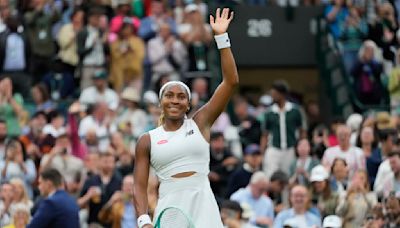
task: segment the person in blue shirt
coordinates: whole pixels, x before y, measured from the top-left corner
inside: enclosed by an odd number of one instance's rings
[[[346,21],[346,20],[349,15],[349,11],[344,1],[345,0],[334,0],[331,5],[326,6],[324,14],[329,24],[329,27],[330,31],[334,37],[334,38],[338,39],[342,33],[341,29],[344,27],[342,26]]]
[[[267,196],[263,194],[267,191],[268,183],[268,178],[263,172],[259,171],[253,174],[251,178],[250,183],[246,188],[242,188],[235,192],[230,198],[231,200],[239,202],[242,205],[247,204],[251,208],[253,212],[253,216],[250,218],[250,222],[255,225],[267,226],[271,226],[273,221],[274,215],[274,206],[271,199]]]
[[[283,228],[286,223],[290,220],[290,222],[297,224],[297,227],[300,228],[321,227],[321,218],[317,216],[308,210],[308,206],[310,202],[310,197],[308,191],[305,186],[297,185],[292,188],[290,195],[290,200],[292,207],[288,209],[281,211],[277,216],[274,222],[273,228]]]

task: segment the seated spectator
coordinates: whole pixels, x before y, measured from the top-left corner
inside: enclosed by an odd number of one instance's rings
[[[82,9],[78,8],[73,11],[70,16],[71,22],[62,26],[60,30],[57,35],[57,42],[60,48],[58,53],[60,73],[62,73],[62,85],[60,89],[60,94],[61,98],[64,98],[73,95],[75,91],[75,77],[74,79],[76,68],[78,67],[79,59],[77,48],[77,34],[80,33],[83,28],[84,24],[85,13]]]
[[[117,130],[116,126],[110,120],[109,114],[107,113],[108,109],[107,104],[101,102],[96,104],[93,111],[91,115],[86,116],[85,118],[80,121],[78,133],[81,138],[86,138],[86,143],[93,144],[89,142],[87,137],[91,132],[95,141],[96,144],[98,139],[98,149],[102,152],[108,149],[109,145],[109,138],[111,134]]]
[[[147,123],[147,118],[146,114],[144,110],[140,108],[140,93],[134,87],[128,87],[124,89],[121,95],[121,102],[122,110],[118,115],[117,120],[118,126],[124,126],[124,128],[129,128],[130,132],[133,137],[137,138],[144,133]]]
[[[114,42],[118,33],[125,22],[129,22],[133,27],[134,31],[138,31],[141,22],[139,18],[130,15],[131,10],[132,11],[138,10],[140,9],[135,9],[134,2],[131,7],[132,2],[128,0],[118,0],[115,12],[116,15],[111,19],[109,27],[110,27],[110,32],[109,41]]]
[[[124,177],[130,174],[131,174],[134,169],[134,160],[133,155],[129,152],[124,152],[118,155],[118,159],[117,168],[119,173]]]
[[[13,89],[11,81],[8,77],[0,81],[0,109],[2,110],[2,114],[0,116],[2,118],[6,121],[9,136],[19,136],[21,132],[21,127],[27,122],[28,114],[23,107],[24,102],[22,96],[17,93],[13,93]]]
[[[151,69],[153,74],[152,79],[153,82],[157,81],[161,76],[166,74],[170,76],[174,80],[181,78],[179,74],[183,69],[184,64],[187,59],[187,52],[186,48],[182,42],[178,39],[175,36],[171,31],[170,25],[166,23],[161,23],[159,26],[159,32],[157,36],[148,42],[148,57],[150,62],[152,66]]]
[[[210,138],[210,171],[209,176],[211,187],[215,196],[218,198],[223,198],[225,195],[229,176],[231,175],[239,161],[234,157],[230,151],[226,149],[225,144],[223,133],[219,132],[212,132]]]
[[[244,162],[241,167],[240,167],[233,172],[229,178],[228,184],[227,197],[229,197],[235,192],[241,188],[246,187],[250,181],[252,174],[261,169],[262,159],[262,155],[260,149],[258,145],[253,144],[246,147],[244,151]]]
[[[273,227],[276,228],[283,228],[285,224],[289,219],[291,223],[295,223],[297,227],[301,228],[317,226],[317,227],[321,227],[321,218],[308,211],[308,207],[307,206],[310,202],[309,194],[307,190],[304,186],[298,185],[293,187],[290,193],[290,200],[292,207],[288,209],[281,211],[276,217]]]
[[[40,228],[49,227],[72,228],[79,228],[79,208],[75,200],[64,191],[62,185],[62,176],[57,170],[53,169],[48,169],[41,172],[39,179],[39,189],[44,199],[40,202],[39,206],[27,228]]]
[[[133,189],[134,179],[132,175],[127,175],[123,180],[122,184],[121,191],[117,191],[113,194],[111,198],[102,208],[99,213],[99,220],[104,223],[112,223],[112,228],[127,227],[136,227],[137,223],[136,219],[137,215],[134,208],[133,203]]]
[[[62,174],[66,189],[69,190],[70,185],[74,184],[76,176],[78,175],[82,177],[84,176],[84,165],[82,160],[72,155],[72,148],[70,140],[68,134],[63,134],[58,136],[56,140],[55,145],[52,150],[41,159],[40,170],[44,170],[50,168],[55,169]]]
[[[312,135],[311,145],[312,145],[311,149],[311,153],[313,157],[319,160],[321,160],[323,156],[325,151],[329,145],[329,134],[328,130],[324,125],[320,125],[313,130]]]
[[[208,90],[209,89],[209,85],[207,79],[203,77],[197,77],[191,81],[191,92],[192,90],[191,108],[190,113],[194,113],[206,103],[207,103],[210,97],[210,94]]]
[[[21,205],[28,209],[29,211],[32,209],[33,205],[33,203],[28,194],[25,184],[21,179],[18,178],[14,178],[10,180],[10,183],[13,187],[14,194],[13,195],[13,203],[12,210],[15,211],[15,206],[17,205]]]
[[[78,200],[78,205],[82,208],[88,206],[89,211],[88,224],[91,225],[99,225],[101,224],[106,226],[111,224],[109,222],[103,223],[99,220],[98,215],[101,209],[110,199],[115,192],[121,189],[121,176],[116,172],[115,167],[115,159],[113,155],[109,153],[105,153],[100,155],[99,167],[99,173],[87,179],[84,184],[81,192],[81,196]]]
[[[278,170],[274,172],[270,178],[268,186],[266,193],[271,199],[272,200],[275,207],[274,212],[275,210],[275,214],[279,213],[287,204],[288,202],[285,201],[287,197],[287,191],[288,181],[289,179],[286,173],[282,171]]]
[[[390,193],[394,193],[397,197],[400,196],[400,168],[400,153],[397,151],[390,153],[388,156],[389,163],[393,174],[389,175],[384,178],[383,187],[383,193],[384,197],[389,197]]]
[[[340,195],[346,191],[349,185],[349,171],[346,160],[342,158],[335,158],[332,165],[331,169],[330,186],[332,191],[337,192],[339,196]]]
[[[223,223],[226,227],[227,228],[255,228],[255,226],[254,226],[247,221],[246,220],[243,215],[243,210],[241,206],[238,202],[234,201],[227,200],[222,203],[222,204],[220,208],[221,218]]]
[[[338,146],[331,147],[326,150],[323,158],[322,163],[328,171],[331,169],[334,159],[338,157],[343,158],[346,160],[349,170],[349,176],[351,177],[356,171],[361,169],[365,169],[366,165],[365,164],[365,159],[363,153],[361,149],[357,147],[351,146],[350,141],[350,136],[351,132],[350,128],[344,125],[342,125],[337,128],[337,132],[336,132],[339,144]]]
[[[42,134],[46,135],[50,135],[54,138],[56,138],[66,133],[66,128],[64,127],[65,119],[63,115],[60,112],[56,111],[50,111],[52,112],[48,113],[48,118],[49,120],[47,125],[45,125],[42,131]]]
[[[28,157],[26,152],[25,147],[21,141],[17,139],[11,139],[7,144],[5,152],[5,160],[0,160],[0,169],[1,173],[0,180],[4,181],[8,181],[14,178],[19,178],[23,180],[28,192],[29,197],[33,197],[32,184],[36,177],[36,170],[34,162]]]
[[[377,58],[378,50],[376,44],[370,40],[366,40],[363,44],[359,52],[359,58],[352,68],[351,74],[354,80],[353,85],[357,98],[365,105],[379,105],[383,100],[384,90],[381,80],[381,75],[383,71],[382,65]]]
[[[56,108],[56,104],[51,100],[50,95],[48,89],[46,85],[41,83],[39,83],[32,87],[31,92],[32,99],[36,106],[35,108],[35,112],[39,112],[42,111],[46,113],[50,112]]]
[[[250,223],[254,225],[261,226],[271,226],[273,222],[274,216],[274,206],[272,201],[269,197],[264,195],[264,192],[267,190],[268,180],[264,173],[260,171],[253,173],[249,184],[246,188],[242,188],[237,191],[231,195],[230,199],[238,202],[242,205],[246,204],[250,206],[253,215],[250,219]]]
[[[5,228],[24,228],[29,224],[31,217],[30,209],[23,204],[16,204],[13,209],[12,214],[12,222],[7,226],[2,226]]]
[[[9,183],[5,182],[1,184],[0,189],[0,223],[3,225],[9,225],[12,221],[12,213],[11,209],[13,205],[14,195],[14,190],[13,186]]]
[[[368,178],[370,182],[371,185],[370,190],[373,187],[378,170],[380,165],[382,161],[382,157],[380,149],[378,147],[378,140],[375,139],[375,136],[373,128],[369,127],[363,127],[360,132],[357,142],[357,146],[361,148],[363,152],[366,159],[366,167],[368,174]]]
[[[337,214],[342,217],[343,221],[343,228],[362,227],[365,217],[370,213],[377,202],[377,197],[375,193],[369,191],[368,175],[366,171],[359,170],[355,173],[349,188],[347,192],[341,195],[339,200],[339,204],[336,210]]]
[[[183,23],[178,26],[178,33],[181,39],[185,44],[187,48],[189,63],[188,71],[191,72],[201,71],[205,71],[209,70],[208,61],[208,48],[212,39],[212,33],[211,28],[209,24],[205,23],[202,15],[198,6],[192,3],[193,4],[188,4],[185,8],[185,13]]]
[[[94,85],[86,88],[82,91],[79,100],[80,104],[85,108],[89,105],[93,105],[101,101],[107,104],[109,108],[117,108],[119,101],[118,94],[113,90],[108,87],[107,80],[108,76],[106,71],[101,69],[97,69],[96,71],[93,71],[91,76]]]
[[[104,67],[106,63],[106,54],[105,56],[107,38],[101,28],[101,24],[100,17],[105,14],[102,9],[98,7],[91,7],[88,13],[87,19],[88,23],[77,35],[77,48],[80,62],[81,66],[80,73],[80,85],[81,91],[93,85],[93,81],[91,79],[95,73],[98,69]]]
[[[338,194],[332,191],[330,186],[329,179],[329,174],[322,165],[318,165],[312,169],[310,178],[311,186],[310,190],[311,200],[311,205],[317,209],[322,218],[335,213],[336,208],[338,204]]]
[[[290,171],[290,184],[297,184],[307,186],[309,182],[310,173],[313,168],[319,164],[319,161],[310,156],[310,151],[311,149],[309,141],[306,139],[302,139],[297,142],[295,149],[295,150],[297,157],[295,161],[291,164]]]
[[[325,8],[325,12],[324,13],[327,20],[329,24],[330,31],[334,37],[335,39],[339,38],[342,33],[341,29],[341,25],[345,23],[349,14],[349,11],[345,1],[341,0],[335,0]]]
[[[137,91],[141,92],[142,85],[141,83],[143,75],[143,62],[145,54],[145,47],[144,43],[140,38],[136,36],[134,26],[128,18],[128,22],[124,21],[119,30],[117,39],[111,44],[111,69],[110,80],[113,84],[114,88],[117,92],[122,92],[123,88],[129,86],[133,86]]]
[[[384,181],[386,177],[393,175],[393,173],[391,169],[389,159],[387,159],[389,154],[393,152],[397,151],[395,143],[397,135],[396,136],[397,132],[394,130],[388,130],[390,129],[382,131],[379,133],[380,143],[381,153],[383,161],[379,166],[374,185],[373,190],[378,194],[382,193],[384,189]]]
[[[7,77],[11,79],[16,92],[20,93],[25,98],[29,96],[29,91],[32,80],[31,76],[29,75],[30,53],[30,45],[28,39],[25,34],[18,31],[18,27],[21,26],[21,19],[14,15],[7,18],[5,22],[7,25],[7,30],[1,33],[0,38],[0,79]]]

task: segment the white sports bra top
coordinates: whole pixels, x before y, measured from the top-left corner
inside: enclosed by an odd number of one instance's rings
[[[209,144],[203,136],[194,120],[190,119],[185,119],[181,127],[175,131],[165,131],[163,127],[161,126],[153,130],[149,131],[151,141],[150,162],[160,180],[166,180],[172,178],[173,175],[180,173],[193,171],[201,174],[208,175],[209,171],[209,161],[210,159]]]

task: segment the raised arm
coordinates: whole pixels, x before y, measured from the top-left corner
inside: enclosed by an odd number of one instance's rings
[[[135,182],[134,183],[134,202],[137,216],[148,214],[148,198],[147,191],[149,174],[150,160],[150,149],[151,147],[149,134],[145,134],[139,138],[136,148],[134,175]],[[151,228],[151,225],[146,225],[142,228]]]
[[[221,83],[217,88],[214,93],[209,102],[207,103],[196,112],[193,117],[194,121],[196,122],[203,134],[208,140],[208,132],[214,122],[223,111],[228,103],[230,98],[239,82],[238,74],[234,58],[230,48],[226,48],[220,49],[220,54],[222,70],[223,79]],[[227,30],[229,25],[233,18],[233,12],[229,12],[229,9],[225,8],[221,12],[218,7],[215,18],[210,14],[210,24],[213,30],[215,35],[219,35],[224,34]]]

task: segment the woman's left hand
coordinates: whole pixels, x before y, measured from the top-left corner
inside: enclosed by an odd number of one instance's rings
[[[227,30],[231,21],[232,21],[234,13],[227,8],[225,8],[222,10],[222,14],[220,9],[219,7],[216,11],[216,15],[214,20],[214,16],[210,15],[210,24],[213,30],[214,34],[219,35],[225,33]]]

